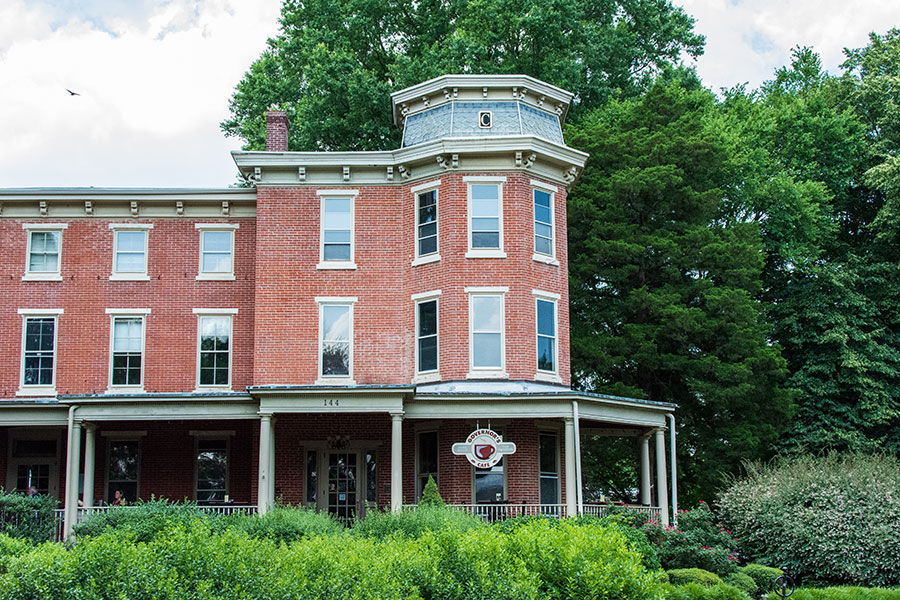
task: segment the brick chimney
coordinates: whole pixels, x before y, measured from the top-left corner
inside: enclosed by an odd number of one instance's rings
[[[288,148],[289,123],[285,111],[266,111],[266,151],[273,152],[286,152]]]

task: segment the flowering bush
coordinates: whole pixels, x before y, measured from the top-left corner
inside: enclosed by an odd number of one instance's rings
[[[697,508],[678,513],[678,527],[664,527],[658,522],[650,521],[642,527],[651,542],[658,546],[661,565],[665,570],[699,568],[723,576],[735,571],[738,567],[737,542],[728,530],[720,524],[707,504],[702,501]]]
[[[747,476],[733,484],[719,499],[723,518],[735,532],[743,550],[755,560],[773,566],[785,566],[792,575],[801,577],[804,585],[815,583],[888,586],[900,585],[900,554],[897,550],[900,537],[900,461],[896,457],[854,454],[846,455],[831,454],[827,456],[797,456],[766,464],[747,464]]]

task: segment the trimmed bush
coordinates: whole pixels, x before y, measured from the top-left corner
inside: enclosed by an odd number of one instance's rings
[[[747,594],[754,597],[758,595],[759,591],[759,588],[754,579],[747,575],[739,571],[728,575],[724,579],[724,583],[734,586]]]
[[[4,533],[12,537],[27,539],[35,543],[39,543],[50,540],[54,533],[56,522],[55,510],[58,502],[51,497],[42,495],[26,496],[21,493],[7,493],[0,489],[0,533]]]
[[[346,534],[346,528],[328,514],[303,508],[276,507],[264,515],[233,515],[215,518],[209,522],[214,531],[232,530],[242,531],[252,537],[269,539],[279,542],[292,542],[307,537],[325,535],[332,536]]]
[[[133,533],[136,541],[148,542],[155,538],[162,530],[176,523],[188,524],[198,520],[204,520],[211,517],[192,503],[172,503],[161,499],[144,502],[139,502],[130,506],[114,507],[108,510],[95,513],[74,526],[74,531],[77,537],[101,535],[107,528]]]
[[[831,454],[822,457],[800,456],[785,458],[769,464],[748,464],[746,477],[734,483],[718,499],[722,514],[747,554],[760,562],[784,566],[795,576],[799,575],[805,584],[843,584],[877,586],[900,586],[900,553],[896,550],[900,536],[900,460],[890,456],[851,454],[847,455]]]
[[[19,538],[15,538],[0,532],[0,574],[7,572],[9,561],[13,558],[31,550],[32,546],[31,540]]]
[[[900,589],[863,588],[859,587],[830,587],[832,588],[810,589],[798,589],[791,597],[792,599],[803,600],[900,600]]]
[[[427,482],[423,490],[419,504],[419,506],[425,505],[440,506],[444,506],[445,503],[440,494],[436,483],[433,476],[429,475]]]
[[[775,579],[783,574],[783,570],[758,564],[751,563],[737,569],[739,573],[746,575],[752,578],[756,584],[760,594],[767,593],[774,589],[774,583]]]
[[[398,512],[371,512],[367,514],[366,518],[355,523],[352,530],[354,534],[363,537],[374,537],[381,538],[393,535],[416,538],[428,531],[438,531],[449,529],[460,532],[485,526],[480,519],[460,510],[448,506],[420,505],[417,509]]]
[[[682,569],[673,569],[666,571],[668,575],[670,583],[674,585],[684,585],[692,583],[708,586],[723,584],[723,580],[717,575],[709,571],[698,568],[684,568]]]
[[[668,600],[751,600],[747,594],[736,587],[723,583],[710,586],[694,583],[690,583],[682,586],[667,586],[664,597]]]

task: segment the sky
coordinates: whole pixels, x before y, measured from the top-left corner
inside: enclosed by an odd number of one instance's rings
[[[264,49],[267,38],[277,35],[280,0],[1,0],[0,13],[0,187],[225,187],[235,182],[236,169],[229,153],[240,148],[240,139],[225,138],[218,125],[228,115],[228,100],[243,74]],[[775,69],[789,62],[792,47],[810,46],[820,53],[824,68],[838,74],[844,48],[865,47],[870,32],[882,33],[900,25],[900,0],[673,0],[696,19],[695,29],[707,37],[705,54],[694,63],[705,85],[714,90],[745,83],[752,89],[771,77]]]

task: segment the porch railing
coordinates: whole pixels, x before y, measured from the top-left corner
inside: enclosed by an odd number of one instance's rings
[[[660,507],[640,505],[620,504],[585,504],[583,507],[583,514],[592,516],[601,517],[622,513],[628,513],[644,515],[647,520],[651,520],[658,521],[660,517]]]
[[[566,504],[524,504],[508,503],[506,504],[452,504],[453,507],[489,522],[524,516],[540,516],[562,518],[569,516]],[[629,513],[642,515],[648,520],[658,520],[660,513],[659,507],[638,505],[585,504],[583,508],[583,515],[602,517],[619,513]],[[418,505],[403,505],[404,510],[415,510]]]

